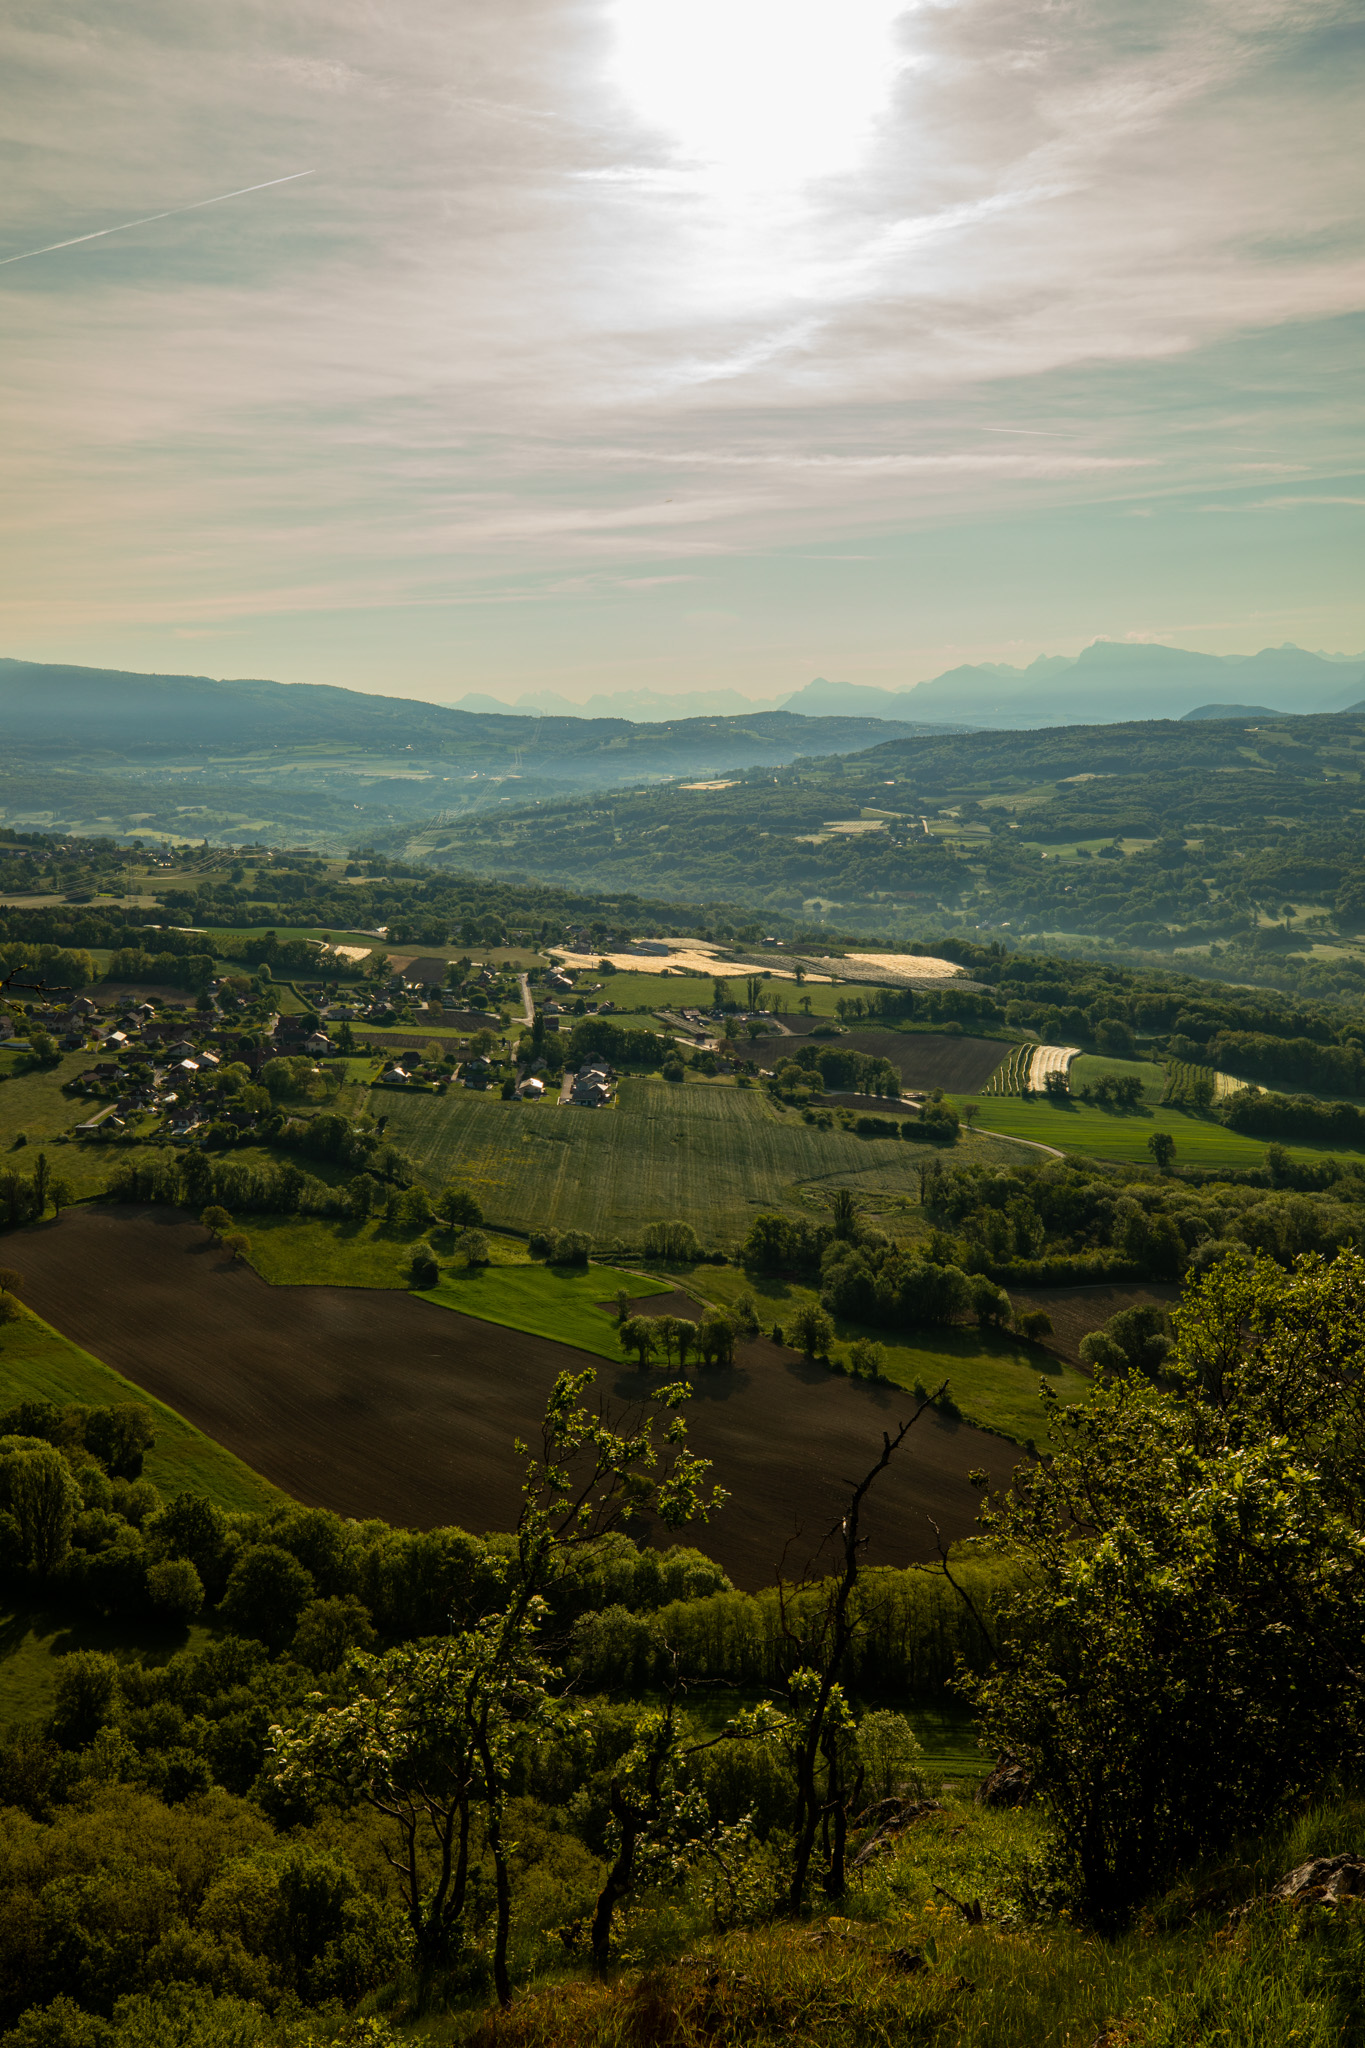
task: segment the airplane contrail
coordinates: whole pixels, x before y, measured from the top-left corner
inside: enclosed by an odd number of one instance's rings
[[[115,226],[0,259],[0,267],[124,231],[170,217],[217,204],[241,196],[317,174],[313,169],[268,181],[148,216]]]

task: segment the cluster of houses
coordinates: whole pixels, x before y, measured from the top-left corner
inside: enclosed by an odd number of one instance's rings
[[[164,1116],[170,1137],[183,1137],[210,1120],[210,1110],[197,1094],[196,1085],[202,1077],[211,1076],[222,1064],[221,1055],[183,1038],[159,1048],[159,1062],[142,1069],[135,1078],[121,1069],[116,1060],[100,1062],[76,1078],[71,1092],[110,1097],[107,1106],[76,1127],[76,1136],[114,1135],[126,1128],[130,1117],[156,1112]]]

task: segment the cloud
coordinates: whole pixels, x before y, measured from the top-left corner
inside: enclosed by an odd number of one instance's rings
[[[318,165],[281,205],[211,208],[15,265],[0,276],[0,406],[9,480],[2,522],[15,632],[64,614],[92,625],[500,600],[537,606],[554,577],[657,569],[658,603],[693,564],[843,547],[972,520],[1041,520],[1111,502],[1145,520],[1164,497],[1225,491],[1260,466],[1304,488],[1342,472],[1342,379],[1358,375],[1356,318],[1365,308],[1356,127],[1361,59],[1340,41],[1355,9],[1327,0],[1106,0],[1060,10],[1045,0],[961,0],[869,22],[865,61],[891,36],[884,85],[853,80],[848,147],[801,164],[799,123],[781,129],[780,178],[739,151],[733,122],[705,159],[707,126],[657,92],[632,101],[607,0],[562,9],[545,0],[418,0],[396,13],[351,0],[224,1],[212,11],[134,0],[114,13],[80,0],[56,12],[21,5],[0,30],[9,94],[5,250],[23,252],[150,212],[171,193],[246,187]],[[652,0],[687,35],[728,10]],[[778,34],[827,33],[814,0],[794,0]],[[775,75],[810,86],[794,39]]]

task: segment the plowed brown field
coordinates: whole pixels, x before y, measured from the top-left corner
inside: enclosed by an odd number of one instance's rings
[[[511,1439],[531,1436],[557,1372],[597,1366],[597,1391],[619,1407],[638,1399],[641,1383],[633,1365],[615,1367],[561,1344],[476,1320],[397,1292],[319,1287],[270,1287],[246,1265],[235,1264],[179,1211],[106,1207],[77,1209],[7,1242],[7,1259],[24,1274],[23,1298],[41,1317],[167,1403],[301,1501],[417,1527],[453,1523],[478,1531],[511,1526],[518,1509],[518,1465]],[[745,1587],[766,1584],[786,1543],[800,1561],[836,1518],[844,1482],[865,1472],[880,1448],[881,1431],[906,1413],[907,1397],[890,1388],[853,1382],[759,1342],[729,1372],[697,1373],[689,1417],[692,1448],[711,1458],[732,1499],[715,1523],[687,1534]],[[892,1563],[933,1555],[932,1516],[947,1538],[971,1534],[977,1497],[964,1475],[978,1465],[1003,1482],[1019,1456],[1006,1442],[929,1413],[878,1487],[870,1522],[872,1562]]]
[[[900,1075],[904,1088],[927,1090],[940,1087],[948,1091],[969,1093],[980,1089],[1009,1051],[1009,1043],[944,1033],[899,1032],[883,1028],[856,1026],[841,1033],[833,1044],[888,1059]],[[798,1047],[789,1036],[767,1035],[756,1042],[751,1051],[765,1067],[793,1057]],[[809,1034],[804,1020],[792,1020],[794,1032],[802,1042]]]

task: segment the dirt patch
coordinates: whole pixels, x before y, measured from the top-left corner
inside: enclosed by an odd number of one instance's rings
[[[1082,1337],[1097,1329],[1119,1311],[1137,1305],[1155,1305],[1167,1310],[1181,1295],[1176,1285],[1156,1283],[1141,1286],[1104,1284],[1071,1288],[1015,1289],[1009,1293],[1017,1315],[1042,1308],[1053,1322],[1053,1337],[1043,1340],[1045,1346],[1073,1363],[1079,1363],[1079,1345]]]
[[[308,1286],[271,1288],[248,1267],[234,1263],[179,1211],[103,1207],[75,1209],[11,1242],[10,1259],[25,1275],[23,1299],[55,1327],[164,1401],[295,1497],[346,1514],[420,1527],[457,1524],[476,1531],[509,1527],[517,1514],[519,1469],[511,1439],[531,1436],[557,1372],[598,1367],[597,1393],[619,1406],[638,1400],[641,1382],[633,1366],[596,1360],[563,1344],[508,1330],[395,1292]],[[695,1373],[689,1421],[692,1447],[711,1458],[732,1499],[713,1526],[686,1533],[746,1588],[766,1584],[786,1543],[802,1559],[834,1522],[848,1480],[865,1472],[907,1403],[899,1390],[838,1377],[760,1339],[728,1371]],[[977,1498],[965,1475],[978,1466],[1003,1484],[1019,1455],[1003,1440],[927,1414],[878,1488],[870,1521],[872,1562],[903,1562],[933,1555],[932,1516],[948,1538],[972,1534]]]

